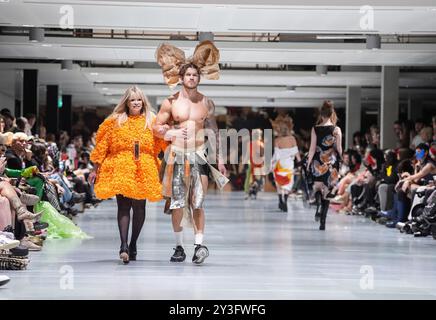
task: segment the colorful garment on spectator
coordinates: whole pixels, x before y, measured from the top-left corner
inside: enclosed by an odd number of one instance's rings
[[[47,229],[48,237],[50,239],[75,238],[78,239],[88,239],[93,238],[89,236],[78,227],[68,218],[60,214],[49,202],[44,201],[40,201],[35,205],[34,210],[36,212],[42,212],[41,221],[46,223],[49,225]]]
[[[96,145],[91,155],[91,160],[100,165],[95,184],[95,192],[97,197],[101,199],[111,198],[118,194],[134,199],[146,199],[150,201],[157,201],[162,199],[161,190],[161,186],[158,175],[160,164],[158,157],[159,153],[165,149],[166,144],[164,140],[156,138],[149,127],[145,128],[146,119],[144,115],[129,116],[128,120],[119,127],[115,119],[111,118],[106,119],[99,127],[96,137]],[[139,143],[139,157],[135,160],[135,143]]]

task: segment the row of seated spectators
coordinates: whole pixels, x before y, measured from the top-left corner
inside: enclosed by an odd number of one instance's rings
[[[430,234],[416,228],[403,228],[412,223],[422,215],[424,211],[428,214],[436,214],[431,210],[435,200],[431,195],[435,191],[436,171],[436,141],[429,143],[419,143],[414,150],[406,148],[383,150],[378,149],[375,145],[367,148],[363,156],[355,150],[348,150],[344,153],[342,165],[339,173],[341,178],[335,191],[337,195],[330,203],[336,204],[339,212],[352,215],[364,215],[390,228],[397,227],[403,231],[411,231],[417,236]]]
[[[16,130],[16,133],[8,132],[0,133],[0,232],[4,232],[0,236],[5,242],[6,235],[19,241],[21,246],[30,250],[39,251],[50,230],[49,223],[41,223],[39,220],[43,206],[44,202],[49,204],[52,211],[71,222],[72,218],[87,207],[96,206],[100,202],[95,197],[92,186],[88,181],[88,175],[93,169],[90,159],[90,150],[84,149],[81,137],[75,137],[70,144],[60,150],[55,142],[54,135],[47,135],[46,141]]]

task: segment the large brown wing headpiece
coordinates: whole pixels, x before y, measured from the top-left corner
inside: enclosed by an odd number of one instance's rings
[[[156,59],[162,70],[166,84],[172,89],[179,83],[179,71],[182,66],[187,63],[192,63],[198,66],[202,75],[211,80],[215,80],[219,79],[219,60],[220,56],[219,51],[211,41],[206,40],[196,46],[193,56],[188,61],[185,57],[185,53],[180,49],[170,44],[165,43],[160,45],[156,51]]]
[[[170,44],[164,43],[159,46],[156,52],[156,59],[159,65],[161,66],[164,77],[166,83],[170,88],[174,88],[178,84],[179,80],[179,71],[182,65],[186,63],[185,55],[182,50]]]
[[[205,76],[208,80],[219,80],[219,62],[220,56],[219,51],[211,41],[207,40],[198,44],[190,61],[199,67],[201,74]]]

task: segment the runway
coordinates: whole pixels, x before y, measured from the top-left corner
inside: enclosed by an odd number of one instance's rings
[[[23,271],[0,271],[11,278],[11,282],[0,290],[0,299],[166,299],[170,300],[189,299],[259,299],[270,300],[307,299],[436,299],[436,241],[431,238],[417,238],[377,224],[363,217],[339,215],[331,210],[327,219],[327,231],[321,232],[313,218],[313,209],[305,209],[300,200],[290,200],[288,214],[278,211],[276,195],[271,193],[261,193],[256,200],[244,200],[244,194],[239,192],[209,194],[206,203],[206,228],[204,244],[210,249],[210,255],[203,265],[194,265],[191,261],[193,250],[193,229],[185,229],[185,245],[188,257],[186,261],[180,264],[170,263],[169,259],[173,252],[174,243],[169,216],[162,214],[163,203],[147,203],[147,218],[138,245],[138,261],[123,266],[118,260],[119,240],[116,218],[116,204],[114,200],[108,200],[78,216],[75,221],[86,232],[95,238],[88,240],[46,240],[42,252],[31,252],[29,268]]]

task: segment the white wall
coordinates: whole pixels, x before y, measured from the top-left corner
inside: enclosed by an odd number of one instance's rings
[[[14,115],[15,105],[15,70],[0,70],[0,110],[4,108],[8,108]]]
[[[12,95],[7,95],[2,92],[0,92],[0,110],[4,108],[7,108],[12,112],[10,113],[14,114],[15,103]]]

